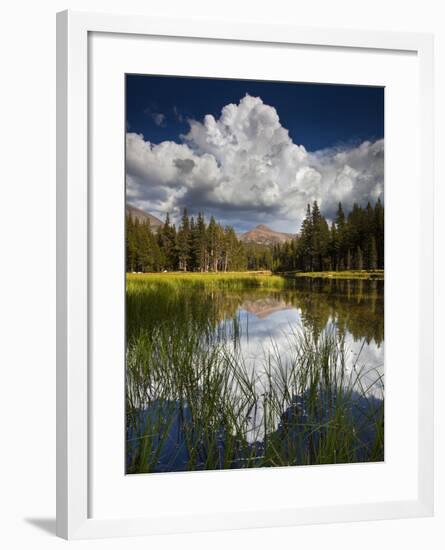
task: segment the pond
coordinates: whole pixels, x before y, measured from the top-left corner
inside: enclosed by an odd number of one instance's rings
[[[252,285],[237,280],[214,283],[141,279],[127,286],[127,472],[132,473],[377,461],[383,460],[384,285],[382,280],[346,280],[299,278],[272,284],[257,281]]]

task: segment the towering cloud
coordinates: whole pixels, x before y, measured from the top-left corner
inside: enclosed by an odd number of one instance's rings
[[[207,114],[203,121],[189,120],[189,132],[181,137],[181,143],[167,141],[157,144],[147,142],[141,134],[127,133],[127,190],[129,201],[162,217],[167,211],[177,218],[184,205],[195,211],[199,210],[213,214],[220,220],[233,224],[239,230],[247,229],[254,223],[272,223],[277,230],[297,232],[307,203],[317,199],[324,214],[331,218],[340,200],[347,210],[355,201],[361,204],[369,200],[373,202],[383,195],[383,167],[384,141],[363,142],[358,146],[309,152],[301,145],[295,144],[281,123],[277,111],[271,106],[264,104],[261,98],[247,95],[238,103],[225,105],[218,120]]]

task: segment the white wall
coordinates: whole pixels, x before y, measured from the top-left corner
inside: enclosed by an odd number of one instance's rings
[[[445,224],[443,190],[439,188],[444,179],[444,140],[445,54],[445,20],[438,1],[376,0],[365,2],[354,0],[313,0],[304,3],[293,0],[226,0],[219,2],[204,0],[165,0],[154,5],[146,0],[74,0],[41,2],[25,0],[3,4],[1,18],[0,152],[1,156],[0,189],[1,256],[4,261],[0,274],[1,347],[0,352],[1,377],[0,388],[1,425],[0,482],[0,545],[6,549],[58,547],[65,543],[53,536],[55,511],[55,131],[55,12],[65,8],[164,15],[188,15],[250,20],[294,22],[299,25],[435,32],[436,38],[436,111],[437,253],[442,246]],[[437,404],[437,516],[433,519],[366,523],[164,537],[72,543],[83,548],[176,548],[187,549],[239,547],[266,548],[357,548],[361,550],[381,548],[441,548],[445,537],[444,443],[444,400]],[[443,289],[437,285],[437,340],[442,339],[445,326],[439,315],[445,305]],[[437,353],[436,388],[442,387],[441,354]],[[444,276],[442,255],[437,267],[437,281]]]

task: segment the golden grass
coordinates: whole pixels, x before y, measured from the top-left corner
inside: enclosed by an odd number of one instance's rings
[[[269,271],[222,272],[217,273],[211,272],[206,273],[196,272],[176,272],[154,273],[127,273],[127,282],[135,282],[183,284],[192,283],[206,285],[214,285],[241,282],[251,283],[256,286],[277,287],[283,286],[283,279],[307,277],[312,278],[339,279],[384,279],[384,270],[350,270],[346,271],[301,272],[289,272],[278,274],[273,274]]]
[[[174,286],[190,285],[209,286],[230,286],[239,284],[248,286],[269,287],[282,287],[286,284],[286,280],[282,276],[274,275],[269,271],[251,271],[247,272],[223,272],[219,273],[181,272],[151,273],[127,273],[127,283],[132,287],[132,283],[137,284],[166,284]]]

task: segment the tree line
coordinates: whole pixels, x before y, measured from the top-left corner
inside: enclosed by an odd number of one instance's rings
[[[373,207],[369,202],[365,208],[354,204],[352,209],[346,217],[341,203],[339,203],[335,218],[330,225],[322,214],[316,200],[312,205],[307,205],[306,215],[297,238],[276,248],[274,252],[275,260],[275,269],[283,271],[289,270],[312,271],[324,271],[363,270],[384,269],[384,208],[379,198]]]
[[[188,215],[187,209],[185,209],[178,229],[171,223],[168,213],[162,226],[155,234],[151,229],[148,222],[141,222],[130,215],[126,217],[126,261],[127,271],[183,271],[211,272],[242,271],[247,269],[247,262],[245,250],[232,227],[219,224],[212,215],[208,224],[205,221],[203,214],[199,213],[196,219]]]
[[[306,215],[299,232],[294,239],[276,245],[267,245],[240,241],[233,227],[220,225],[213,216],[206,222],[203,214],[199,213],[197,217],[190,217],[185,208],[178,228],[171,222],[168,213],[163,225],[155,233],[148,222],[142,222],[130,215],[126,217],[126,267],[129,272],[172,271],[220,272],[254,270],[293,271],[338,271],[355,269],[364,270],[384,269],[384,208],[379,199],[373,207],[369,202],[365,208],[355,204],[349,214],[345,214],[340,202],[335,218],[330,225],[322,214],[316,201],[306,207]]]

